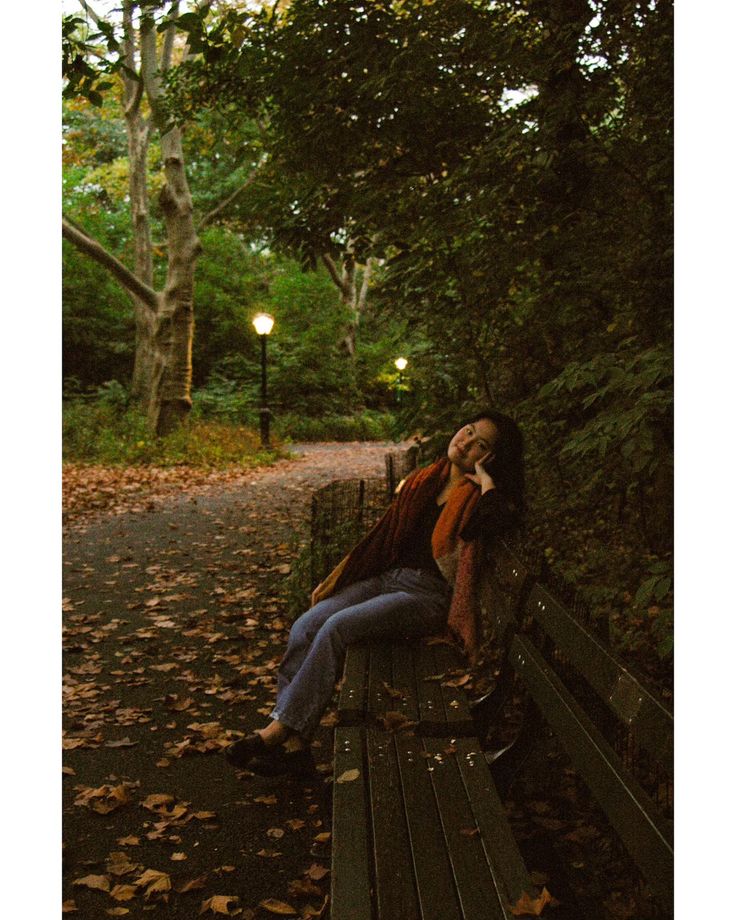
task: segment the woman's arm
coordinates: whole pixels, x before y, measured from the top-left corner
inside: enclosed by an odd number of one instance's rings
[[[498,490],[491,474],[482,464],[491,457],[490,453],[476,461],[474,474],[466,473],[466,477],[481,487],[481,495],[470,519],[460,534],[461,538],[468,541],[482,537],[489,538],[502,535],[512,528],[516,520],[516,514],[512,503]]]
[[[482,494],[469,520],[459,535],[463,540],[468,541],[483,537],[488,538],[505,534],[512,528],[516,521],[516,514],[511,504],[504,495],[494,488]]]

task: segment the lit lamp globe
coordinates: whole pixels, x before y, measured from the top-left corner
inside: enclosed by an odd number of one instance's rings
[[[403,372],[407,366],[408,362],[406,358],[402,357],[398,357],[394,362],[397,369],[401,372]]]
[[[274,317],[267,313],[261,312],[254,317],[252,321],[256,331],[259,336],[264,335],[269,335],[274,325]]]

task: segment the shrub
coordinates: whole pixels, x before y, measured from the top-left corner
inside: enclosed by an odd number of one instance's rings
[[[350,441],[373,440],[394,440],[399,434],[396,419],[392,414],[366,410],[355,415],[328,415],[313,417],[297,413],[274,413],[274,429],[281,439],[295,441]]]
[[[121,409],[118,391],[110,401],[100,397],[94,401],[79,399],[69,400],[63,408],[63,455],[65,460],[115,465],[119,464],[136,465],[154,464],[159,466],[186,465],[215,468],[236,465],[252,466],[265,463],[284,453],[278,445],[270,453],[261,450],[259,433],[251,427],[191,418],[178,430],[163,438],[156,438],[150,434],[144,414],[137,408]]]
[[[197,419],[208,419],[248,425],[258,425],[257,398],[252,388],[248,389],[238,382],[224,377],[212,376],[206,385],[197,389],[193,395],[192,418]]]

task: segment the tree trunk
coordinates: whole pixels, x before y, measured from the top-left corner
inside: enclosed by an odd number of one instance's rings
[[[344,257],[340,272],[329,254],[323,254],[322,259],[328,269],[329,273],[339,292],[341,306],[345,308],[349,316],[341,344],[351,359],[355,361],[357,333],[361,317],[365,309],[369,284],[372,272],[373,263],[370,257],[364,266],[359,291],[358,286],[358,269],[353,255],[349,250]]]
[[[151,395],[148,410],[149,423],[157,435],[164,435],[178,427],[191,410],[192,344],[194,325],[194,269],[201,247],[193,219],[193,205],[185,170],[181,131],[177,126],[161,134],[161,147],[166,181],[159,198],[165,220],[168,250],[167,277],[155,321]],[[170,67],[175,26],[170,25],[166,31],[161,62],[157,61],[155,24],[152,18],[143,17],[140,25],[141,47],[141,72],[153,124],[163,132],[167,126],[167,117],[162,107],[163,97],[162,74]]]
[[[342,283],[340,287],[340,298],[341,304],[346,310],[350,318],[347,323],[342,344],[351,360],[355,360],[357,327],[356,296],[356,267],[354,257],[348,253],[343,260]]]
[[[166,224],[169,253],[167,279],[156,321],[155,336],[155,357],[152,382],[152,396],[149,409],[149,421],[158,435],[165,434],[176,428],[187,415],[191,407],[192,347],[194,324],[194,268],[201,246],[194,226],[192,201],[185,173],[180,130],[175,127],[161,139],[165,165],[166,183],[161,193],[160,201]]]
[[[147,158],[150,136],[150,122],[144,118],[141,109],[144,85],[142,80],[135,80],[128,74],[123,75],[123,101],[129,157],[129,192],[135,256],[134,272],[148,287],[153,287],[153,264],[149,210]],[[150,404],[154,358],[154,323],[150,308],[133,295],[135,323],[135,353],[130,395],[145,408]],[[124,50],[125,63],[132,73],[137,69],[135,30],[133,24],[133,4],[128,0],[123,4]]]

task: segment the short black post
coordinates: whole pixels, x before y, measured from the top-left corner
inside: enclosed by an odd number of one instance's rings
[[[269,314],[260,312],[253,319],[253,325],[261,341],[261,395],[259,412],[260,416],[260,429],[261,445],[263,449],[267,450],[271,449],[270,440],[270,419],[271,413],[268,406],[267,385],[267,352],[266,339],[274,326],[274,318]]]
[[[266,343],[267,335],[262,333],[259,337],[261,341],[261,396],[260,417],[260,434],[262,447],[265,449],[270,449],[270,409],[268,408],[267,395]]]

